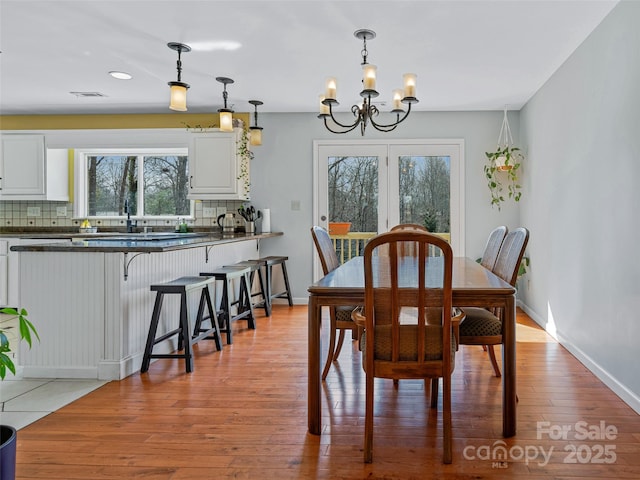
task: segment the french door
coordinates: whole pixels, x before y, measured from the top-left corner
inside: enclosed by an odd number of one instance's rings
[[[464,256],[464,140],[446,140],[347,141],[331,140],[314,141],[314,224],[336,231],[336,223],[350,224],[348,239],[366,241],[366,237],[383,232],[400,223],[417,223],[426,227],[429,231],[440,234],[450,241],[455,255]],[[340,252],[343,260],[359,253],[356,246],[356,251]],[[346,240],[346,235],[335,234],[333,239]]]

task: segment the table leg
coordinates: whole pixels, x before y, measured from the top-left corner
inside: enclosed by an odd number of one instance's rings
[[[516,345],[516,318],[515,295],[510,295],[507,299],[504,312],[502,360],[503,360],[503,437],[513,437],[516,433]]]
[[[321,308],[315,295],[310,295],[308,306],[308,429],[311,434],[321,435],[321,381],[320,362],[321,340],[320,330]]]

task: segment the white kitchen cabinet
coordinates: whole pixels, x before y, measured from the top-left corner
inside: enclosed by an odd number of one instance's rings
[[[241,164],[244,160],[238,153],[238,142],[242,141],[242,130],[238,128],[232,132],[210,131],[190,134],[189,155],[189,198],[207,200],[219,200],[248,199],[245,178],[249,178],[249,169],[248,162]]]
[[[2,134],[0,141],[0,200],[31,200],[68,201],[68,158],[66,149],[61,149],[46,151],[45,146],[45,136],[40,134]]]
[[[0,196],[16,198],[27,196],[44,196],[45,192],[45,140],[43,135],[25,134],[2,135],[1,141],[0,158]]]
[[[18,276],[19,266],[18,253],[10,251],[10,247],[18,244],[20,240],[17,238],[4,238],[0,240],[0,308],[5,307],[19,307],[19,280]]]

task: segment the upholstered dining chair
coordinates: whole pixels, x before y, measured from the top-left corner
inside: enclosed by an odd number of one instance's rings
[[[495,355],[494,346],[503,344],[502,329],[502,309],[493,310],[475,307],[462,307],[466,318],[459,324],[459,345],[481,345],[486,347],[496,377],[500,377],[501,373]],[[523,226],[507,233],[498,253],[492,272],[514,287],[516,282],[520,264],[529,239],[529,231]]]
[[[336,307],[330,307],[330,335],[327,358],[325,364],[322,375],[322,380],[325,380],[330,368],[332,362],[337,360],[342,348],[346,331],[351,331],[352,340],[358,339],[358,327],[352,319],[351,313],[357,306],[338,306]],[[314,243],[321,262],[324,275],[326,275],[337,268],[340,264],[333,244],[328,232],[323,228],[319,226],[312,226],[311,232]],[[337,345],[336,344],[336,334],[339,330],[339,335]]]
[[[451,374],[454,368],[456,346],[452,331],[452,251],[450,245],[441,238],[426,232],[406,230],[398,230],[381,234],[369,240],[364,250],[365,302],[362,312],[353,314],[359,324],[365,324],[361,340],[363,347],[363,365],[366,375],[364,462],[372,462],[373,454],[374,378],[409,379],[443,378],[443,463],[452,463]],[[411,256],[401,255],[402,245],[408,243],[416,246],[416,254]],[[436,309],[439,313],[439,322],[427,321],[427,312]],[[428,257],[430,248],[438,248],[443,256]],[[434,402],[432,389],[432,407]]]
[[[507,226],[498,226],[490,233],[482,256],[480,260],[481,265],[490,270],[493,270],[497,259],[500,248],[508,231]]]
[[[507,226],[499,226],[492,230],[489,235],[482,256],[480,259],[480,264],[489,270],[493,270],[501,246],[508,231]],[[499,378],[500,375],[500,371],[493,346],[483,345],[483,349],[487,352],[494,371]],[[495,313],[495,309],[490,309],[494,315]]]

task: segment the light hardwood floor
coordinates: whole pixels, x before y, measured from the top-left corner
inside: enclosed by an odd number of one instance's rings
[[[307,306],[275,306],[271,319],[258,315],[257,330],[247,330],[245,321],[236,325],[234,344],[217,353],[208,342],[198,344],[194,373],[186,374],[181,360],[157,360],[145,375],[135,374],[121,381],[110,383],[19,431],[17,479],[127,479],[188,480],[226,478],[251,479],[423,479],[427,478],[466,479],[526,478],[535,480],[605,478],[610,479],[640,479],[640,417],[607,388],[581,364],[520,311],[518,317],[518,435],[509,439],[501,438],[501,381],[493,376],[490,363],[480,347],[464,347],[458,352],[453,380],[454,464],[442,465],[441,415],[430,408],[423,381],[402,381],[395,392],[391,381],[377,381],[373,464],[363,464],[364,376],[355,342],[346,342],[338,364],[331,368],[323,393],[323,435],[315,436],[307,433]],[[582,429],[593,430],[608,427],[608,438],[580,439]],[[490,458],[506,446],[504,460]],[[566,439],[550,437],[567,428]]]

